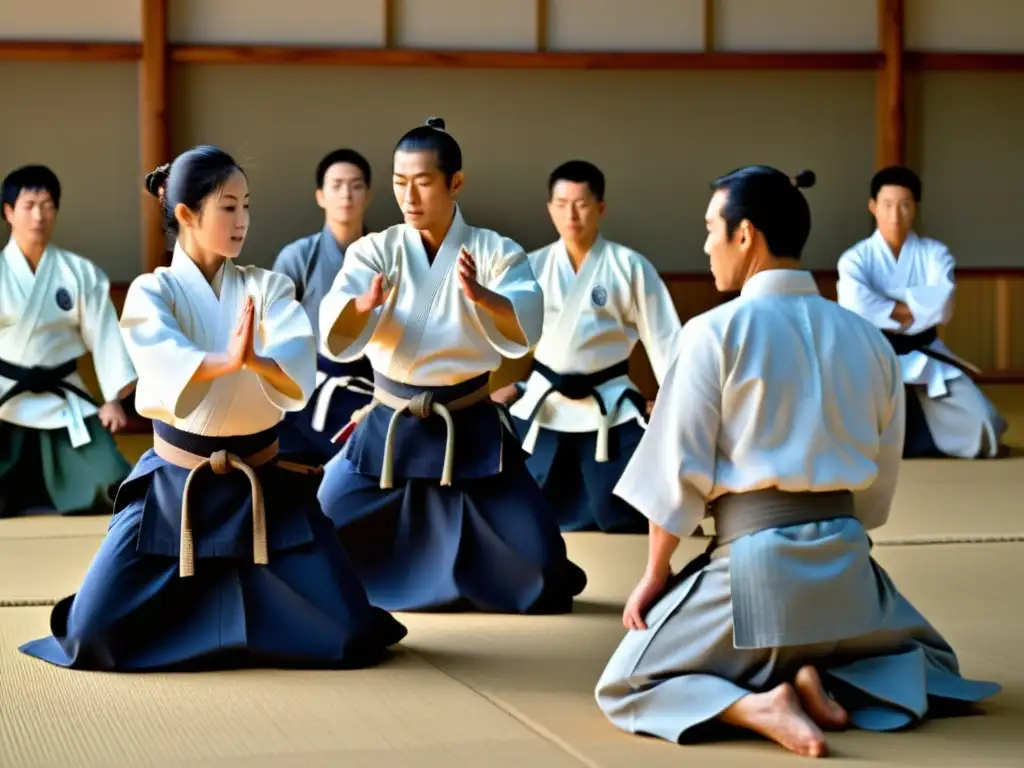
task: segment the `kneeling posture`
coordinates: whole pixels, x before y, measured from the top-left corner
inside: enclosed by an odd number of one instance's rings
[[[511,240],[467,224],[454,201],[464,182],[460,147],[437,120],[408,132],[395,147],[393,185],[406,223],[368,236],[350,246],[335,284],[321,304],[321,336],[326,354],[345,361],[366,354],[373,366],[375,397],[341,451],[328,465],[320,493],[323,509],[334,522],[373,603],[390,610],[436,609],[463,606],[502,612],[565,612],[586,583],[582,571],[570,562],[555,519],[527,468],[507,411],[490,400],[489,378],[503,357],[524,357],[535,344],[542,324],[543,298],[524,251]]]
[[[882,331],[900,357],[903,381],[907,389],[907,429],[904,457],[994,458],[1006,452],[1000,442],[1008,425],[967,374],[975,368],[953,354],[938,337],[938,326],[951,321],[955,294],[955,262],[946,245],[917,235],[912,229],[922,185],[915,173],[903,167],[891,167],[878,172],[872,180],[869,208],[878,223],[875,233],[846,252],[839,260],[838,303],[864,317]]]
[[[119,332],[106,275],[89,260],[51,244],[50,239],[61,200],[61,186],[55,174],[44,166],[27,166],[10,173],[2,184],[2,208],[13,234],[0,255],[0,517],[42,513],[109,513],[113,501],[112,492],[131,470],[111,436],[125,426],[128,420],[120,402],[134,387],[137,377]],[[104,402],[96,404],[78,373],[78,359],[91,352]]]
[[[518,398],[511,410],[524,437],[524,449],[531,455],[527,462],[565,531],[590,530],[625,533],[646,531],[646,520],[611,492],[644,431],[647,403],[629,378],[629,358],[638,339],[643,344],[660,385],[680,323],[669,292],[653,267],[641,254],[600,237],[599,229],[604,210],[605,177],[599,169],[586,161],[570,161],[558,167],[549,178],[549,211],[561,240],[528,256],[544,294],[544,325],[528,381],[495,392],[495,397],[506,402]]]
[[[628,600],[623,620],[629,631],[596,686],[597,701],[608,718],[621,729],[676,741],[706,738],[719,723],[753,730],[802,755],[823,756],[828,750],[822,730],[852,725],[871,730],[898,730],[926,716],[932,698],[974,703],[999,691],[999,685],[962,679],[954,652],[941,636],[901,594],[872,556],[868,531],[885,523],[894,496],[903,440],[905,399],[898,357],[870,323],[820,296],[814,279],[797,261],[810,231],[810,210],[793,181],[774,169],[751,166],[717,180],[707,215],[707,250],[719,291],[741,290],[740,297],[691,320],[683,329],[648,429],[615,491],[651,520],[647,572]],[[704,517],[709,503],[717,534],[707,552],[672,577],[668,562],[681,537],[690,534]],[[814,178],[805,172],[795,182],[808,187]]]
[[[274,264],[274,270],[290,277],[296,287],[296,296],[307,313],[319,342],[319,305],[332,285],[341,267],[347,247],[365,234],[364,218],[370,194],[371,170],[369,162],[353,149],[337,149],[326,155],[316,169],[316,200],[325,213],[325,225],[321,231],[290,244],[282,250]],[[279,430],[282,452],[319,464],[326,464],[340,447],[332,441],[333,436],[349,422],[354,412],[370,403],[372,396],[372,367],[365,357],[350,362],[342,363],[317,354],[317,388],[303,410],[286,414]]]
[[[341,666],[372,664],[405,635],[405,628],[381,609],[372,608],[316,499],[320,469],[279,461],[276,431],[283,412],[302,408],[315,384],[315,344],[311,327],[288,278],[259,268],[235,266],[249,225],[247,177],[228,155],[212,147],[197,147],[149,176],[147,188],[162,199],[169,227],[178,237],[171,266],[137,278],[130,287],[121,319],[123,335],[140,376],[136,403],[140,414],[153,419],[154,443],[120,488],[111,525],[78,593],[57,603],[50,620],[53,636],[25,644],[22,651],[61,666],[110,670],[134,670],[214,664]]]

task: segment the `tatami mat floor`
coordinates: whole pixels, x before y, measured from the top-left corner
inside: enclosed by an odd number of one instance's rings
[[[47,632],[48,604],[76,588],[102,536],[107,521],[99,518],[0,520],[0,764],[3,768],[161,766],[371,766],[620,767],[703,766],[770,766],[806,763],[756,739],[684,748],[620,734],[604,721],[593,700],[592,689],[606,659],[620,638],[619,609],[644,565],[644,538],[568,535],[570,554],[588,573],[591,581],[575,614],[561,617],[505,617],[481,615],[402,615],[411,633],[394,658],[377,669],[341,672],[245,671],[184,675],[115,675],[62,671],[17,653],[18,644]],[[832,752],[846,766],[1020,766],[1024,752],[1024,613],[1019,590],[1024,574],[1024,457],[997,462],[906,462],[892,522],[877,537],[876,555],[907,595],[958,650],[965,675],[1002,682],[1004,691],[985,705],[983,716],[929,722],[918,730],[897,734],[841,733],[831,737]],[[1001,387],[991,394],[1015,426],[1009,442],[1024,447],[1024,391]],[[985,540],[1013,539],[1002,543],[936,543],[908,547],[907,541]],[[685,540],[677,559],[693,556],[704,542]],[[124,448],[135,455],[146,448],[146,439],[132,436]]]

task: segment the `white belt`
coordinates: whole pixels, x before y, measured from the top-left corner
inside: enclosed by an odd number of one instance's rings
[[[374,384],[365,378],[357,376],[349,376],[327,377],[323,372],[317,372],[317,378],[320,384],[316,396],[316,402],[310,424],[312,429],[317,432],[323,432],[325,428],[331,400],[336,390],[340,388],[371,397],[374,393]]]

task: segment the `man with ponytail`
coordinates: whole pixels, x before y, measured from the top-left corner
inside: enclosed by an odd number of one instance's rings
[[[320,307],[321,350],[334,359],[349,362],[365,354],[373,366],[374,400],[339,437],[346,446],[327,466],[319,496],[374,604],[390,610],[446,609],[458,606],[498,612],[547,613],[568,611],[586,583],[583,572],[569,561],[556,521],[528,470],[507,410],[490,400],[489,378],[504,357],[522,358],[536,345],[542,328],[543,296],[522,247],[498,233],[468,225],[456,200],[465,183],[461,149],[439,118],[406,133],[395,147],[392,183],[405,223],[358,240],[348,248],[340,273]]]
[[[128,420],[120,401],[134,389],[136,374],[118,330],[117,315],[109,295],[110,283],[105,273],[89,260],[53,244],[51,238],[61,201],[61,185],[56,175],[46,166],[30,165],[11,172],[2,183],[2,208],[12,236],[0,253],[0,517],[42,513],[109,513],[113,500],[112,491],[131,470],[111,436],[126,426]],[[79,359],[90,352],[103,400],[96,403],[78,373]]]
[[[649,558],[644,574],[625,606],[622,620],[629,632],[605,669],[596,689],[598,705],[617,728],[677,742],[709,738],[721,724],[751,730],[801,755],[819,757],[828,753],[823,731],[851,726],[888,732],[922,720],[934,699],[974,703],[999,691],[999,685],[962,679],[953,649],[899,592],[872,556],[868,531],[886,523],[894,496],[903,443],[905,401],[899,361],[885,338],[866,320],[824,298],[799,260],[811,229],[810,209],[800,189],[815,182],[810,171],[791,178],[774,169],[755,165],[716,179],[706,217],[706,250],[718,290],[741,295],[685,324],[649,425],[615,491],[650,520]],[[693,532],[707,513],[715,520],[715,536],[706,552],[673,576],[669,561],[681,538]]]

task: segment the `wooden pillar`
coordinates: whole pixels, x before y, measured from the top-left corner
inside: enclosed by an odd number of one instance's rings
[[[536,28],[535,47],[538,52],[545,52],[548,48],[548,37],[549,15],[550,12],[548,0],[536,0],[535,9],[535,18]]]
[[[142,177],[160,165],[170,161],[170,136],[167,105],[168,89],[167,0],[140,0],[142,24],[142,55],[139,73],[139,123]],[[167,250],[161,209],[157,201],[140,189],[143,196],[142,211],[142,244],[143,258],[141,266],[144,271],[150,271],[165,264]]]
[[[877,76],[876,120],[877,125],[876,144],[876,164],[878,168],[905,163],[904,50],[904,0],[878,0],[878,23],[880,48],[884,58],[884,63]]]
[[[703,30],[702,34],[703,48],[704,52],[713,52],[716,46],[716,0],[704,0],[703,7]]]
[[[995,282],[995,300],[994,304],[995,324],[995,366],[998,371],[1007,371],[1011,369],[1013,364],[1012,317],[1012,303],[1011,278],[1004,275],[997,278]]]
[[[391,49],[396,46],[397,36],[397,17],[399,10],[396,6],[398,0],[383,0],[382,6],[384,33],[384,48]]]

